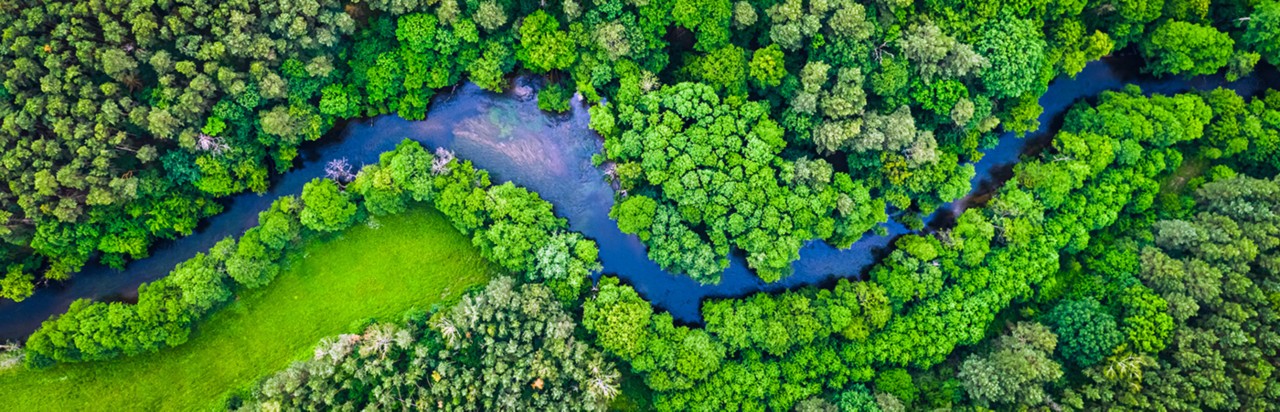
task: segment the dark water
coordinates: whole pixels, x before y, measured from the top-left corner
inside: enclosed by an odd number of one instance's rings
[[[575,100],[571,113],[555,116],[539,112],[527,79],[520,79],[517,90],[503,95],[488,93],[469,83],[434,101],[425,121],[408,121],[392,115],[351,122],[332,136],[303,149],[299,166],[277,178],[268,193],[235,196],[227,202],[226,211],[211,219],[190,236],[160,245],[149,258],[130,263],[123,272],[92,265],[66,282],[40,289],[22,303],[0,302],[0,339],[22,339],[51,316],[64,312],[74,299],[129,299],[136,296],[138,285],[164,276],[178,263],[206,250],[225,236],[236,236],[255,224],[257,215],[279,196],[299,194],[304,183],[323,174],[325,161],[344,157],[355,165],[376,163],[380,153],[388,151],[405,138],[412,138],[431,148],[444,146],[490,172],[495,181],[510,181],[533,190],[555,205],[556,214],[567,218],[571,228],[597,241],[605,273],[618,275],[660,309],[666,310],[682,322],[698,322],[700,300],[711,297],[729,297],[825,283],[841,277],[860,277],[895,237],[910,231],[894,221],[883,224],[886,235],[867,235],[848,249],[839,250],[819,241],[811,242],[802,249],[791,276],[767,285],[748,270],[742,257],[734,256],[719,285],[701,285],[686,276],[671,275],[647,258],[645,248],[636,237],[621,233],[608,214],[614,194],[590,159],[602,149],[600,139],[588,129],[586,108]],[[925,221],[940,225],[1008,178],[1021,153],[1045,144],[1068,108],[1075,102],[1133,82],[1148,92],[1171,94],[1193,89],[1210,89],[1226,83],[1219,77],[1156,80],[1129,69],[1139,65],[1132,59],[1117,58],[1089,64],[1075,79],[1063,78],[1052,84],[1040,102],[1045,108],[1041,130],[1024,139],[1007,134],[977,162],[971,194],[945,206]],[[1279,84],[1273,70],[1229,85],[1244,95],[1253,95],[1265,85]]]

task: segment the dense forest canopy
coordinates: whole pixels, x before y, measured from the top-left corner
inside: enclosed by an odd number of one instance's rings
[[[340,120],[388,114],[421,120],[436,91],[466,81],[501,92],[517,70],[545,77],[538,108],[563,113],[577,97],[590,107],[590,126],[604,141],[598,161],[618,191],[610,216],[648,246],[649,257],[667,270],[713,284],[738,252],[763,282],[785,278],[804,243],[817,240],[845,248],[891,216],[916,230],[931,211],[968,193],[976,162],[1002,133],[1039,130],[1040,98],[1052,80],[1114,53],[1136,53],[1150,76],[1244,75],[1280,61],[1280,3],[1272,1],[1084,0],[1002,2],[853,0],[455,0],[198,2],[112,1],[1,3],[0,174],[0,296],[21,301],[41,282],[64,280],[93,260],[117,267],[146,256],[153,242],[192,233],[200,219],[220,212],[220,197],[266,190],[273,175],[292,167],[304,142],[318,140]],[[1026,155],[983,204],[957,215],[955,225],[901,236],[865,280],[703,302],[704,325],[680,325],[613,276],[590,282],[601,268],[595,242],[571,231],[549,202],[512,183],[497,184],[465,160],[409,142],[359,170],[337,161],[297,197],[281,197],[238,239],[229,238],[140,290],[137,303],[80,301],[31,336],[21,357],[29,367],[137,356],[186,343],[198,323],[246,289],[269,287],[287,250],[305,236],[337,236],[356,223],[428,201],[506,274],[460,301],[324,341],[311,359],[292,366],[228,402],[229,408],[601,409],[619,395],[622,380],[644,387],[624,397],[660,410],[767,410],[1042,409],[1271,410],[1280,404],[1280,334],[1280,91],[1245,97],[1227,89],[1159,96],[1132,86],[1075,104],[1043,150]]]
[[[599,118],[621,115],[647,94],[679,82],[702,82],[730,107],[748,104],[782,136],[756,163],[766,164],[781,192],[753,202],[759,207],[712,212],[710,221],[689,210],[711,207],[735,195],[659,190],[639,156],[656,148],[607,153],[624,185],[639,187],[663,220],[640,214],[625,226],[645,236],[659,264],[713,282],[730,247],[747,251],[753,266],[767,281],[785,275],[799,243],[820,238],[842,246],[880,216],[879,202],[916,214],[962,195],[973,172],[969,165],[999,130],[1028,131],[1037,128],[1038,98],[1051,78],[1080,71],[1085,62],[1133,46],[1147,59],[1147,70],[1155,74],[1248,73],[1256,62],[1280,60],[1274,45],[1278,12],[1274,3],[1101,2],[1093,1],[970,4],[950,1],[903,2],[694,0],[558,2],[472,1],[272,2],[11,2],[4,5],[0,67],[6,74],[1,103],[4,187],[0,189],[6,298],[22,299],[35,279],[64,280],[94,258],[115,267],[146,255],[154,240],[190,234],[200,219],[220,211],[216,198],[245,191],[265,191],[272,174],[290,167],[302,142],[318,139],[339,119],[390,113],[421,119],[434,90],[468,79],[492,91],[506,88],[505,76],[518,68],[548,75],[553,84],[539,93],[540,108],[565,110],[570,90],[593,102],[610,99],[593,110]],[[747,179],[703,170],[679,177],[731,188],[725,181]],[[758,252],[761,232],[781,237],[784,249],[765,255]],[[621,118],[596,126],[607,137],[638,127]],[[870,195],[821,200],[800,192],[825,193],[829,181],[837,190]]]

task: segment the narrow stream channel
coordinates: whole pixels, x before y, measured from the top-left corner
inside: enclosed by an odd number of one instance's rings
[[[732,297],[825,283],[841,277],[861,277],[894,238],[911,231],[896,222],[883,223],[887,235],[868,234],[848,249],[840,250],[817,240],[804,246],[791,276],[766,285],[749,270],[741,256],[734,256],[719,285],[701,285],[686,276],[669,274],[647,258],[645,246],[634,236],[623,234],[608,216],[614,194],[590,158],[601,150],[601,139],[587,128],[587,108],[575,100],[570,113],[551,116],[538,111],[529,78],[519,78],[512,92],[501,94],[488,93],[469,83],[435,99],[425,121],[408,121],[392,115],[350,122],[324,139],[304,147],[298,167],[276,178],[268,193],[236,195],[227,201],[225,212],[206,221],[193,235],[158,245],[150,257],[130,263],[123,272],[93,264],[68,281],[44,287],[23,302],[0,301],[0,340],[22,340],[51,316],[64,312],[75,299],[133,299],[139,285],[164,276],[178,263],[188,259],[227,236],[237,236],[256,223],[257,215],[279,196],[299,194],[305,182],[323,175],[325,161],[344,157],[355,165],[376,163],[379,154],[392,149],[405,138],[413,138],[431,149],[443,146],[491,173],[495,182],[510,181],[536,192],[554,204],[556,214],[567,218],[571,228],[598,242],[605,274],[617,274],[659,309],[669,311],[679,322],[698,323],[700,302],[705,298]],[[959,213],[971,205],[976,195],[1001,185],[1026,149],[1043,146],[1061,124],[1061,118],[1075,102],[1134,83],[1146,92],[1168,94],[1227,86],[1248,97],[1280,82],[1274,69],[1228,84],[1221,76],[1155,79],[1137,72],[1141,62],[1133,57],[1117,57],[1091,63],[1074,79],[1063,77],[1054,82],[1040,101],[1046,111],[1040,116],[1041,129],[1023,139],[1006,132],[977,164],[970,195],[942,207],[925,221],[933,223]]]

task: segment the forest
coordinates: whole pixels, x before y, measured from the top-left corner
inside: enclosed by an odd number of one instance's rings
[[[803,411],[998,410],[1278,410],[1280,398],[1280,90],[1280,3],[1273,0],[589,0],[233,0],[16,1],[0,6],[0,322],[44,322],[0,347],[0,394],[21,410],[790,410]],[[651,302],[646,282],[611,272],[606,245],[581,233],[568,206],[544,198],[509,174],[497,177],[446,147],[423,145],[411,134],[369,163],[318,155],[349,125],[385,117],[422,121],[467,83],[505,99],[534,99],[541,119],[588,116],[596,178],[612,187],[608,218],[662,271],[700,285],[718,285],[731,267],[744,264],[756,285],[751,293],[702,299],[697,322],[687,322]],[[99,265],[135,277],[140,263],[205,230],[244,197],[264,197],[295,171],[320,160],[324,174],[269,202],[244,229],[165,268],[167,274],[115,295],[69,296],[49,319],[17,319],[24,305],[45,304]],[[814,243],[849,250],[870,236],[889,236],[889,223],[905,227],[863,270],[831,273],[819,284],[781,288]],[[1132,84],[1073,101],[1065,111],[1045,113],[1052,86],[1100,65],[1119,65],[1124,79],[1158,79],[1188,85],[1172,93]],[[325,296],[298,292],[336,285],[314,265],[354,242],[371,249],[324,262],[353,281]],[[980,163],[1007,139],[1028,139],[1015,163],[993,172]],[[329,316],[330,323],[246,340],[235,327],[265,329]],[[156,364],[184,371],[171,382],[136,376]],[[272,352],[255,362],[229,360],[221,351]]]

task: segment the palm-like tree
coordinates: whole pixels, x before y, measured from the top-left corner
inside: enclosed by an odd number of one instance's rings
[[[460,334],[458,329],[452,321],[446,317],[441,316],[434,324],[450,346],[454,346],[455,345]]]
[[[404,338],[395,325],[391,324],[377,324],[368,328],[362,338],[362,344],[359,349],[360,355],[366,357],[374,353],[378,354],[380,358],[384,358],[389,351],[394,347],[403,345],[402,341]]]
[[[591,375],[587,382],[587,391],[589,396],[598,400],[610,400],[617,396],[620,392],[618,385],[619,373],[614,369],[610,367],[602,367],[600,357],[592,360],[589,367]]]

